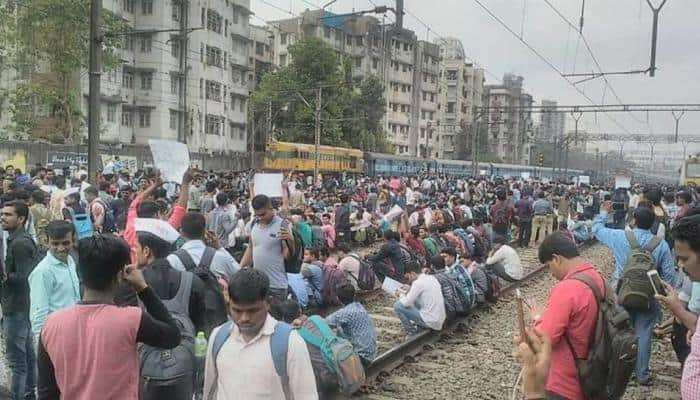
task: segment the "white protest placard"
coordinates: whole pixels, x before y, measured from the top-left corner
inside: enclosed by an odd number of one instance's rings
[[[149,144],[153,159],[154,164],[160,171],[163,181],[181,183],[183,175],[187,170],[190,164],[189,151],[186,144],[171,140],[149,139]]]
[[[261,194],[267,195],[269,197],[282,197],[282,187],[283,173],[256,173],[254,176],[254,187],[256,195]]]
[[[522,179],[526,180],[530,179],[530,172],[521,172],[520,174]]]
[[[579,185],[582,184],[590,184],[590,177],[588,176],[580,175],[582,176],[578,176],[578,181]]]
[[[482,175],[483,176],[488,174],[488,171],[486,170],[480,170],[480,175]]]
[[[542,184],[546,185],[550,183],[550,179],[546,178],[542,178],[541,181]]]
[[[615,188],[630,188],[631,186],[631,177],[623,175],[616,175],[615,178]]]
[[[395,204],[383,218],[385,221],[390,222],[402,214],[404,210],[399,206]]]

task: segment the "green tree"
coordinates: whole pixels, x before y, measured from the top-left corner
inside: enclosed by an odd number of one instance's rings
[[[29,137],[36,128],[38,110],[42,110],[56,121],[49,129],[49,138],[56,141],[69,143],[75,141],[82,126],[80,107],[80,73],[87,69],[89,58],[89,20],[90,0],[8,0],[0,3],[0,69],[11,69],[18,72],[17,83],[4,94],[12,109],[14,128],[20,136]],[[117,49],[121,42],[121,37],[109,34],[126,30],[127,26],[119,17],[107,10],[102,11],[102,21],[104,60],[105,70],[110,70],[118,64]]]
[[[256,125],[265,128],[268,118],[272,118],[274,127],[278,134],[276,139],[305,143],[314,143],[315,113],[318,87],[321,87],[321,114],[322,126],[321,143],[325,145],[340,146],[348,146],[364,150],[381,151],[387,148],[386,137],[380,123],[385,107],[381,82],[375,77],[368,78],[361,82],[353,82],[349,59],[339,57],[333,49],[318,38],[307,37],[289,47],[290,64],[265,74],[252,97],[256,118]],[[271,105],[272,113],[268,112]]]

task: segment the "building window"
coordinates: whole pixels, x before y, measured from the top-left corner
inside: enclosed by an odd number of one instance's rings
[[[402,70],[403,72],[407,72],[408,68],[408,64],[402,64]]]
[[[152,44],[152,40],[151,36],[142,36],[140,39],[140,51],[143,53],[150,53],[151,51]]]
[[[358,68],[362,67],[362,58],[355,58],[355,67],[359,67]]]
[[[133,75],[131,72],[123,71],[122,76],[122,86],[125,88],[133,89]]]
[[[264,43],[260,42],[256,42],[255,45],[255,51],[256,55],[261,56],[265,55],[264,54]]]
[[[151,113],[150,109],[142,109],[140,110],[139,111],[139,127],[143,128],[146,127],[150,127],[151,123],[150,118],[151,120]]]
[[[116,105],[114,104],[108,104],[107,107],[107,122],[115,122],[116,114]]]
[[[372,67],[373,69],[377,69],[378,68],[379,60],[378,58],[373,58],[372,61]]]
[[[287,55],[280,55],[279,61],[279,65],[283,67],[286,66],[287,62]]]
[[[178,92],[178,77],[174,75],[170,75],[170,82],[171,94],[177,94]]]
[[[129,127],[133,126],[132,125],[132,114],[131,110],[122,110],[121,121],[122,126]]]
[[[286,45],[287,43],[288,38],[288,34],[286,33],[281,33],[280,36],[280,41],[281,45]]]
[[[347,46],[351,46],[352,44],[352,36],[350,35],[346,35],[346,44]]]
[[[141,80],[141,90],[151,90],[152,88],[153,74],[152,72],[142,72],[140,76]]]
[[[179,59],[180,55],[180,43],[178,39],[171,39],[171,55],[174,57]]]
[[[327,38],[331,38],[331,28],[329,27],[324,27],[324,37]]]
[[[239,140],[244,140],[245,132],[245,128],[241,127],[239,131]]]
[[[216,115],[207,114],[206,116],[205,133],[213,135],[221,135],[221,117],[215,116]]]
[[[222,16],[214,10],[209,9],[207,12],[207,29],[214,32],[221,34],[222,30]]]
[[[177,111],[173,110],[169,110],[169,127],[174,130],[177,129],[178,121],[178,115]]]
[[[172,7],[172,20],[178,22],[180,21],[181,13],[181,7],[179,3],[177,2],[173,2]]]
[[[457,71],[451,70],[452,71],[447,71],[447,75],[446,79],[449,80],[456,80],[457,78]]]
[[[232,17],[232,23],[234,24],[238,24],[239,18],[238,10],[234,8],[233,10]]]
[[[224,22],[224,36],[227,37],[228,37],[228,25],[229,23],[228,19],[225,19]]]
[[[147,15],[152,15],[153,13],[153,1],[151,0],[142,0],[142,14]]]
[[[222,64],[222,52],[219,48],[211,46],[206,46],[206,55],[207,65],[214,66],[221,68]]]
[[[134,40],[133,36],[129,35],[125,35],[123,39],[122,46],[124,50],[132,51],[133,49],[134,44]]]
[[[355,38],[356,44],[356,46],[363,46],[363,38],[362,36],[358,36]]]
[[[215,101],[220,102],[221,100],[221,85],[219,82],[206,80],[206,99]]]
[[[246,99],[241,99],[239,105],[239,110],[241,113],[245,112],[246,104]]]
[[[130,13],[133,13],[134,11],[135,0],[124,0],[123,5],[124,10]]]
[[[425,133],[426,129],[425,128],[421,128],[420,131],[420,138],[425,138]]]

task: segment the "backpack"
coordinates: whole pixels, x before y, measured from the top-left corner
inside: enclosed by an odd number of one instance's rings
[[[426,248],[428,252],[430,257],[431,257],[439,253],[439,246],[438,244],[433,237],[427,237],[424,242]]]
[[[173,253],[182,263],[186,271],[192,272],[200,278],[205,285],[204,298],[205,307],[204,322],[204,331],[207,336],[210,334],[214,327],[218,326],[228,320],[228,315],[225,301],[216,277],[210,270],[211,263],[217,250],[211,247],[206,246],[199,264],[197,266],[188,252],[184,249],[179,249]]]
[[[299,232],[294,226],[291,226],[291,232],[294,238],[294,248],[292,252],[289,256],[289,258],[284,259],[284,264],[286,273],[300,273],[301,267],[303,263],[304,253],[305,248]]]
[[[571,279],[575,279],[584,283],[593,291],[598,305],[597,321],[589,350],[587,359],[582,359],[577,357],[567,335],[563,335],[570,348],[575,360],[580,384],[585,398],[591,400],[621,399],[624,394],[629,380],[636,364],[638,342],[627,311],[616,306],[609,290],[606,284],[602,295],[598,287],[590,277],[582,273],[572,275]]]
[[[317,225],[312,225],[312,247],[319,249],[327,247],[327,243],[325,239],[325,236],[321,227]]]
[[[463,315],[467,313],[471,306],[471,301],[467,297],[464,291],[456,281],[448,275],[446,271],[435,273],[433,276],[439,281],[443,297],[445,309],[448,315]]]
[[[35,229],[38,242],[42,247],[48,247],[48,238],[46,232],[46,228],[51,220],[53,219],[51,212],[49,209],[38,206],[33,206],[29,208],[33,221]]]
[[[346,282],[347,282],[347,275],[345,271],[338,267],[332,267],[324,266],[323,271],[323,284],[321,292],[321,301],[325,307],[342,305],[337,295],[336,290],[337,286]]]
[[[623,270],[619,285],[618,296],[620,304],[627,309],[638,311],[649,311],[652,307],[655,293],[646,273],[651,270],[656,269],[657,263],[652,254],[653,250],[660,244],[663,239],[655,235],[644,248],[639,245],[633,231],[625,230],[625,235],[632,249]]]
[[[195,338],[195,328],[189,316],[189,303],[193,279],[193,274],[189,272],[183,272],[177,294],[171,299],[161,299],[178,327],[181,337],[180,344],[172,349],[163,349],[139,343],[140,383],[142,392],[148,392],[159,387],[179,385],[187,381],[193,381],[196,368],[196,363],[194,350]]]
[[[474,239],[473,234],[472,236],[464,230],[460,228],[454,230],[453,233],[464,243],[464,247],[470,255],[473,255],[475,250]]]
[[[70,207],[68,207],[69,212],[71,216],[72,222],[75,228],[76,232],[76,236],[78,240],[89,237],[93,235],[93,226],[91,218],[88,212],[76,213],[74,209]]]
[[[493,229],[500,234],[502,230],[508,228],[510,224],[508,217],[507,207],[504,203],[501,206],[496,208],[493,214],[493,223],[492,221]]]
[[[291,325],[278,321],[270,338],[270,348],[276,373],[280,377],[285,395],[285,399],[291,400],[291,396],[289,392],[289,377],[287,373],[287,357],[289,337],[293,329]],[[221,325],[214,338],[211,355],[213,362],[213,382],[209,393],[205,394],[207,400],[212,400],[216,398],[217,385],[218,379],[218,368],[216,360],[221,349],[230,336],[234,321],[229,321]]]
[[[347,206],[344,205],[336,209],[335,222],[336,229],[339,231],[344,231],[349,230],[351,226],[350,221],[350,212]]]
[[[360,265],[357,278],[351,272],[349,276],[353,277],[356,282],[359,289],[364,290],[371,290],[375,287],[377,278],[372,265],[370,262],[363,258],[362,258],[355,254],[350,254],[349,256],[354,258],[359,261]]]
[[[320,334],[315,334],[303,327],[299,329],[299,333],[306,342],[320,349],[327,366],[331,372],[336,375],[341,392],[346,395],[350,395],[358,391],[365,381],[365,372],[359,356],[355,352],[350,342],[335,335],[330,328],[321,317],[315,315],[308,318],[308,321],[314,325]]]
[[[478,266],[477,268],[481,269],[485,275],[487,279],[487,289],[484,294],[485,298],[487,301],[495,303],[500,295],[501,287],[499,279],[491,270],[482,266]]]
[[[99,198],[95,200],[102,205],[104,210],[103,233],[109,233],[116,232],[116,224],[115,219],[114,212],[112,208],[107,206],[107,204]]]
[[[321,349],[315,346],[310,343],[306,343],[319,394],[324,393],[336,392],[338,388],[338,380],[335,373],[329,368],[325,360]],[[304,329],[317,336],[322,336],[316,325],[307,319],[302,325]]]
[[[426,261],[424,256],[416,252],[410,247],[404,243],[398,242],[404,263],[405,266],[410,262],[414,261],[419,263],[421,265],[425,267]]]

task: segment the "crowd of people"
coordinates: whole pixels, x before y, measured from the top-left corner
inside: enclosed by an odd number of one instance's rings
[[[92,183],[84,171],[55,170],[38,165],[29,174],[10,167],[0,170],[2,189],[0,200],[3,337],[11,376],[12,399],[104,398],[179,399],[317,399],[338,391],[351,393],[360,387],[365,368],[377,357],[377,332],[374,322],[359,300],[359,291],[377,288],[387,279],[397,281],[395,311],[408,338],[425,330],[442,330],[449,318],[468,314],[476,305],[496,300],[502,283],[523,280],[525,273],[517,249],[538,246],[539,258],[561,282],[552,291],[548,306],[537,316],[527,349],[520,349],[527,368],[544,368],[541,362],[527,366],[531,360],[552,358],[545,381],[547,398],[585,399],[573,359],[586,358],[597,319],[596,294],[575,276],[586,275],[603,292],[606,284],[594,266],[579,256],[579,245],[597,239],[613,251],[617,268],[611,286],[618,293],[630,259],[651,244],[650,255],[661,278],[669,284],[666,296],[651,297],[648,308],[629,309],[630,320],[639,342],[634,379],[642,385],[652,384],[649,369],[652,336],[661,301],[675,316],[674,345],[688,367],[696,359],[684,335],[696,329],[700,284],[692,283],[698,238],[690,237],[697,193],[691,188],[678,192],[673,188],[635,186],[629,190],[498,177],[464,178],[433,174],[405,177],[331,176],[316,180],[302,173],[286,173],[280,199],[256,192],[252,172],[186,171],[180,183],[163,182],[158,171],[147,169],[131,173],[113,166]],[[529,386],[538,387],[540,374],[523,375]],[[315,314],[318,310],[331,310],[324,319]]]

